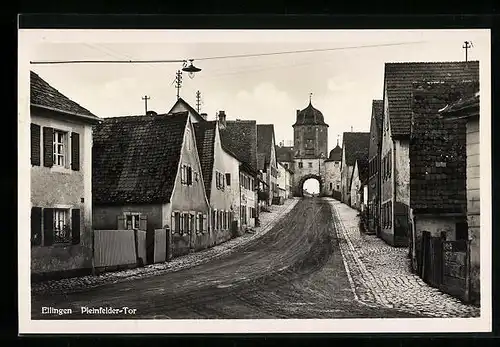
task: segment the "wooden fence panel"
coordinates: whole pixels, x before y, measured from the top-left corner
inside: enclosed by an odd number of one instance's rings
[[[137,262],[135,248],[135,243],[134,230],[94,230],[94,249],[95,267],[106,267],[124,265],[136,264]]]
[[[154,263],[164,262],[166,261],[167,245],[166,233],[166,229],[155,229],[155,233],[154,237],[155,241],[154,250]]]
[[[450,294],[461,298],[466,301],[469,301],[469,284],[470,262],[470,246],[468,240],[459,240],[455,241],[443,241],[443,271],[442,290]]]

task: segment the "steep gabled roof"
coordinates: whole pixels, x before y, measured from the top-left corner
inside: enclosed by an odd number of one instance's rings
[[[473,93],[474,83],[453,84],[449,83],[434,83],[422,82],[413,84],[412,105],[413,110],[409,153],[410,161],[410,206],[417,212],[452,213],[459,213],[464,214],[466,210],[466,133],[465,120],[461,119],[455,122],[448,122],[439,117],[439,110],[456,99]]]
[[[225,127],[220,129],[221,142],[224,149],[229,150],[236,155],[237,159],[247,164],[251,170],[257,171],[257,125],[255,120],[226,120]]]
[[[202,170],[203,180],[204,181],[207,198],[210,199],[212,177],[214,161],[214,151],[217,121],[208,121],[206,122],[199,122],[194,124],[197,148]]]
[[[383,111],[383,100],[373,100],[372,103],[372,119],[374,119],[378,128],[380,129],[382,125]]]
[[[294,158],[293,147],[289,146],[275,146],[275,149],[278,163],[279,162],[292,162]]]
[[[182,104],[187,110],[195,116],[198,120],[199,121],[203,122],[207,120],[201,116],[192,106],[183,99],[179,97],[179,98],[176,102],[172,107],[168,113],[169,114],[171,114],[173,110],[178,104]]]
[[[368,177],[368,167],[369,169],[368,162],[368,153],[365,154],[367,155],[364,155],[361,157],[357,159],[357,163],[359,172],[359,177],[362,184],[363,182],[363,184],[367,181]]]
[[[81,106],[61,93],[49,84],[33,71],[30,71],[30,102],[31,106],[38,107],[83,118],[87,119],[93,122],[97,122],[101,119],[85,108]]]
[[[392,136],[410,136],[411,102],[412,83],[418,81],[454,81],[479,80],[479,61],[472,61],[466,62],[462,61],[460,62],[425,62],[385,63],[385,76],[384,81],[387,94],[384,97],[388,99],[388,110]]]
[[[159,115],[105,118],[102,123],[94,127],[93,140],[93,198],[95,204],[130,204],[165,203],[170,201],[177,173],[186,125],[188,121],[188,112],[181,112],[167,117]]]
[[[366,132],[343,132],[343,148],[345,152],[345,163],[342,163],[342,165],[354,166],[356,159],[369,155],[368,154],[370,138],[370,133]]]
[[[263,170],[266,164],[270,162],[273,143],[274,137],[274,124],[257,124],[257,145],[258,167],[259,170]]]
[[[369,156],[369,160],[376,156],[378,154],[378,150],[381,143],[382,132],[383,112],[383,100],[372,100],[372,109],[370,129],[370,137]]]

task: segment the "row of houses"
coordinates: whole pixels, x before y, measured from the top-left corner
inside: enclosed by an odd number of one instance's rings
[[[366,222],[367,232],[375,234],[392,246],[408,248],[412,269],[431,284],[459,297],[475,302],[479,299],[479,80],[479,61],[462,62],[412,63],[385,63],[383,99],[372,101],[370,133],[344,133],[342,169],[342,201],[360,210]]]
[[[129,261],[128,265],[149,264],[214,246],[239,235],[247,229],[258,226],[260,210],[273,203],[281,203],[290,196],[292,172],[277,164],[276,157],[273,124],[260,125],[253,120],[228,120],[224,111],[219,111],[215,120],[209,121],[206,114],[200,114],[180,97],[169,112],[161,115],[151,111],[144,115],[107,118],[100,118],[59,92],[35,73],[31,72],[31,264],[33,277],[76,276],[100,267],[108,267]],[[128,258],[123,255],[124,249],[134,253]]]

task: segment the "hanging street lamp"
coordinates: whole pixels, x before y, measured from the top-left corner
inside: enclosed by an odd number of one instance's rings
[[[194,78],[195,74],[196,73],[201,71],[201,69],[194,66],[193,63],[193,59],[190,59],[189,61],[190,63],[188,67],[187,62],[184,62],[184,66],[182,69],[182,71],[187,72],[189,77],[192,78]]]

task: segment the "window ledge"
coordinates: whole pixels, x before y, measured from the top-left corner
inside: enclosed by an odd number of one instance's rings
[[[69,168],[58,166],[52,166],[50,169],[51,172],[56,172],[66,174],[71,174],[73,170],[72,170]]]

